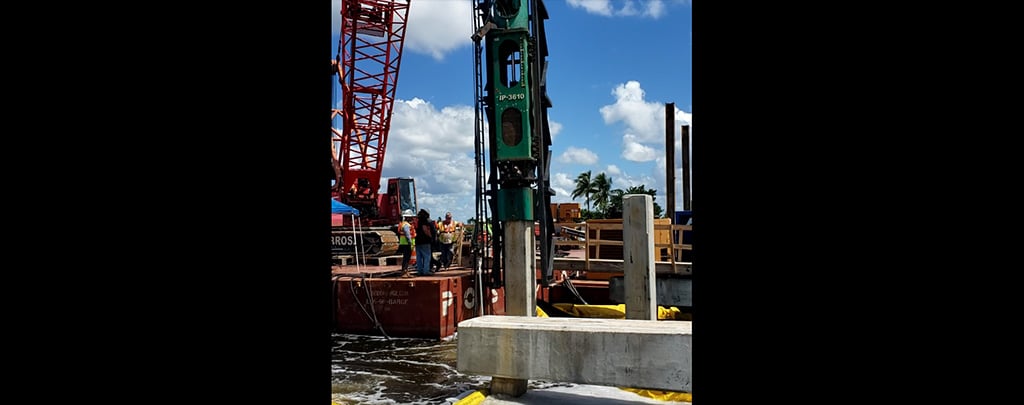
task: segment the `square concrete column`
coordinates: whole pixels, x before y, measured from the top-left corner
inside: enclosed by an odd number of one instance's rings
[[[534,317],[536,312],[536,263],[534,221],[506,221],[505,226],[504,262],[505,288],[505,311],[507,315]],[[495,376],[491,380],[490,392],[497,394],[502,394],[517,397],[525,393],[528,385],[528,379],[507,378]]]
[[[651,320],[657,320],[656,283],[654,252],[654,238],[653,203],[652,196],[645,194],[630,194],[623,197],[623,256],[626,314],[626,319]]]
[[[505,223],[504,266],[505,292],[505,311],[507,315],[522,316],[535,316],[536,310],[536,263],[534,221],[509,221]]]

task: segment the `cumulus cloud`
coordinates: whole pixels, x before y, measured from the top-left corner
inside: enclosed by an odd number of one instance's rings
[[[472,1],[464,0],[430,0],[428,1],[413,1],[410,6],[405,43],[405,49],[415,52],[429,55],[438,60],[443,60],[447,54],[460,47],[472,45],[471,36],[473,32],[473,22]]]
[[[616,99],[614,104],[603,106],[599,110],[605,123],[610,124],[621,122],[626,126],[626,132],[632,134],[640,142],[655,142],[664,140],[664,104],[659,102],[648,102],[644,100],[645,93],[638,81],[630,81],[618,85],[612,92]]]
[[[642,15],[651,17],[656,19],[660,17],[665,14],[665,7],[664,3],[660,0],[652,0],[643,2],[643,10]]]
[[[419,206],[428,210],[434,215],[450,210],[454,217],[462,221],[475,215],[475,190],[476,184],[474,136],[474,110],[471,106],[461,105],[446,106],[439,109],[429,102],[418,98],[407,100],[395,100],[391,126],[385,147],[386,151],[383,162],[381,192],[385,191],[387,177],[410,177],[415,179],[417,196]]]
[[[592,165],[598,162],[598,156],[591,151],[585,148],[568,147],[567,150],[558,157],[558,161],[564,163],[572,163],[584,165]]]
[[[575,187],[575,175],[571,176],[565,173],[554,173],[550,178],[551,184],[551,188],[555,191],[555,195],[550,199],[554,203],[572,202],[571,194]]]
[[[418,98],[407,100],[396,100],[389,135],[387,141],[382,177],[411,177],[415,179],[419,206],[429,210],[434,218],[450,210],[456,219],[463,221],[475,215],[475,190],[476,184],[474,134],[474,108],[467,105],[435,106],[431,102]],[[597,155],[585,149],[577,149],[571,152],[574,159],[592,163],[597,161]],[[574,187],[574,175],[570,187],[566,188],[565,179],[553,185],[557,197],[567,197]],[[561,125],[552,122],[551,127],[553,134],[561,129]],[[560,181],[556,175],[552,182]]]
[[[384,165],[384,174],[389,177],[414,177],[417,181],[418,193],[425,194],[474,193],[475,182],[474,157],[474,109],[470,106],[447,106],[438,110],[431,103],[418,98],[410,100],[396,100],[391,125]]]
[[[472,25],[472,2],[468,0],[430,0],[428,1],[412,1],[409,6],[403,50],[429,55],[437,60],[443,60],[447,55],[459,47],[471,45]],[[332,0],[332,34],[336,37],[340,35],[341,16],[340,18],[341,0]]]
[[[621,124],[625,127],[622,142],[622,157],[630,161],[645,162],[656,159],[664,154],[665,128],[665,103],[645,100],[645,92],[638,81],[629,81],[615,87],[611,92],[615,97],[615,103],[601,107],[599,111],[606,124]],[[684,124],[689,125],[692,121],[692,113],[684,112],[677,107],[675,111],[676,128]],[[678,139],[675,145],[678,151]]]
[[[610,4],[610,0],[566,0],[569,5],[574,8],[582,8],[588,13],[608,16],[612,16],[612,8]]]
[[[638,162],[645,162],[653,160],[658,157],[658,151],[637,141],[636,137],[630,134],[628,134],[623,137],[623,148],[622,157],[628,160]]]
[[[582,8],[591,14],[606,15],[611,15],[611,7],[610,0],[565,0],[566,3],[574,8]]]
[[[621,3],[623,7],[615,9],[611,0],[566,0],[569,5],[574,8],[581,8],[588,13],[606,16],[638,16],[655,18],[656,19],[665,14],[665,6],[662,0],[646,0],[640,1],[628,0]]]
[[[692,125],[692,113],[688,113],[677,108],[675,114],[675,118],[677,126],[682,125]]]
[[[549,128],[552,140],[553,143],[556,138],[556,137],[561,131],[563,127],[563,125],[559,123],[554,121],[549,118]]]

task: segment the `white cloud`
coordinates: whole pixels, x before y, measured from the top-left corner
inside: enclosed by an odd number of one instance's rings
[[[660,17],[666,13],[664,3],[660,0],[650,0],[643,2],[644,10],[642,15],[651,17],[656,19]]]
[[[572,163],[584,165],[594,165],[598,160],[598,156],[591,151],[585,148],[568,147],[566,151],[561,154],[558,158],[558,162],[568,163]]]
[[[460,47],[472,45],[471,35],[473,34],[473,2],[469,0],[433,0],[425,1],[411,1],[405,43],[405,49],[415,52],[429,55],[438,60],[442,60],[447,54]]]
[[[645,17],[658,18],[665,14],[665,6],[662,0],[646,0],[640,1],[628,0],[623,3],[621,8],[615,11],[611,0],[566,0],[567,4],[574,8],[583,8],[587,13],[605,16],[635,16],[639,15]],[[639,3],[640,9],[636,8]]]
[[[646,162],[659,158],[664,154],[665,128],[665,104],[660,102],[652,102],[645,100],[645,93],[638,81],[629,81],[615,87],[612,92],[616,99],[614,104],[606,105],[600,108],[600,112],[606,124],[622,123],[625,127],[622,142],[622,157],[628,160],[638,162]],[[684,124],[689,125],[692,121],[692,113],[685,112],[676,107],[675,112],[676,125],[674,127],[678,145],[679,127]],[[693,133],[691,127],[691,139]]]
[[[644,100],[645,93],[638,81],[629,81],[624,84],[619,84],[612,92],[616,99],[615,103],[601,107],[600,112],[606,124],[621,122],[626,125],[626,132],[634,135],[639,142],[664,142],[664,104],[657,102],[648,102]]]
[[[623,151],[621,155],[624,158],[631,161],[641,162],[645,162],[653,160],[657,158],[658,154],[657,150],[638,142],[635,136],[630,134],[623,135]]]
[[[473,2],[469,0],[434,0],[424,1],[411,1],[409,6],[403,50],[429,55],[438,60],[443,60],[447,54],[460,47],[471,45],[472,25],[472,12]],[[341,16],[340,18],[341,0],[332,0],[331,4],[332,20],[332,34],[337,37],[340,32]]]
[[[606,172],[608,174],[613,176],[617,176],[622,174],[623,173],[621,169],[616,165],[612,164],[607,167]]]
[[[417,98],[410,100],[395,100],[394,109],[389,138],[389,152],[398,148],[405,157],[432,159],[445,159],[458,154],[474,152],[474,109],[470,106],[447,106],[438,111],[430,102]]]
[[[554,121],[549,118],[549,128],[552,140],[553,143],[556,138],[556,134],[557,136],[561,131],[563,127],[563,125],[559,123]]]
[[[556,203],[573,202],[571,195],[572,192],[575,188],[575,176],[570,176],[565,173],[555,173],[550,177],[551,187],[555,191],[555,195],[551,198],[551,202]]]
[[[675,118],[677,126],[686,125],[692,125],[692,113],[688,113],[681,110],[677,108],[675,114]],[[677,130],[678,133],[678,127]]]
[[[411,177],[415,179],[419,206],[430,211],[435,218],[450,210],[456,219],[463,221],[475,215],[475,191],[476,183],[474,135],[474,109],[467,105],[458,105],[438,107],[420,98],[408,100],[396,100],[387,144],[382,177]],[[552,180],[556,195],[552,200],[558,202],[569,202],[568,195],[575,186],[574,182],[575,176],[570,179],[556,175]],[[590,163],[597,162],[597,156],[587,149],[574,149],[571,154],[575,159]],[[562,125],[552,122],[551,129],[553,134],[561,129]]]
[[[451,211],[456,218],[463,220],[475,214],[474,201],[475,191],[474,132],[474,109],[470,106],[449,106],[437,110],[431,103],[418,98],[410,100],[396,100],[383,168],[383,177],[413,177],[416,181],[418,202],[421,208],[426,208],[436,217],[438,212]]]
[[[639,14],[634,5],[633,1],[628,1],[624,3],[622,8],[616,12],[616,15],[627,16],[634,16]]]
[[[566,0],[568,4],[574,8],[582,8],[589,13],[607,16],[612,16],[612,8],[610,4],[610,0]]]

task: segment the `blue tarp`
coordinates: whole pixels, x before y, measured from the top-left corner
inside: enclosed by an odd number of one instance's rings
[[[337,214],[346,214],[359,215],[359,211],[352,207],[338,201],[332,198],[332,213]]]

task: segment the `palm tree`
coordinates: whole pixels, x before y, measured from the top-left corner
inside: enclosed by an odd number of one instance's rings
[[[599,210],[606,214],[609,201],[612,182],[612,179],[603,172],[596,176],[592,184],[594,190],[593,194],[593,198]]]
[[[587,171],[579,174],[576,180],[576,187],[570,196],[574,200],[581,196],[585,197],[588,212],[590,209],[590,201],[591,195],[595,193],[594,185],[591,180],[591,171]]]

